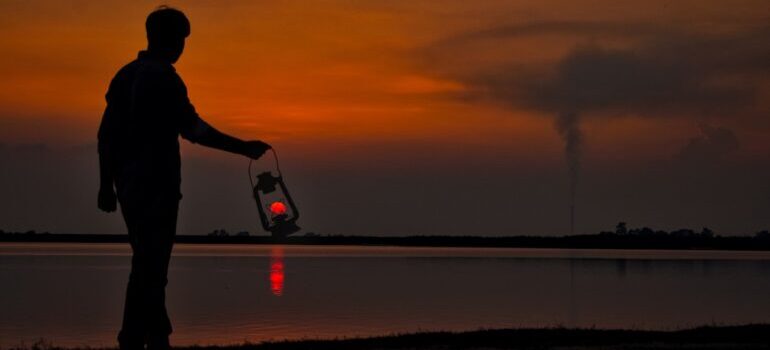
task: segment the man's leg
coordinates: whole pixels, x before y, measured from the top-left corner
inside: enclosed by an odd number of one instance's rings
[[[152,224],[156,233],[147,239],[149,269],[148,273],[147,304],[146,320],[147,324],[147,349],[152,350],[162,350],[170,348],[168,338],[172,332],[172,328],[165,304],[165,288],[167,284],[168,269],[176,228],[178,205],[178,198],[164,201],[159,205],[158,215]]]
[[[121,206],[129,229],[129,236],[133,252],[131,273],[128,284],[122,329],[119,336],[120,348],[133,349],[142,348],[146,342],[151,349],[168,349],[168,336],[172,330],[165,306],[165,289],[169,262],[175,233],[178,205],[178,198],[170,199],[159,197],[145,203],[130,203],[139,205]]]
[[[132,250],[131,268],[126,293],[122,327],[118,337],[120,349],[127,350],[143,349],[147,332],[143,321],[144,317],[143,305],[145,304],[143,293],[146,284],[146,280],[143,255],[139,253],[140,246],[138,242],[140,214],[136,208],[138,204],[121,202],[122,213],[129,233],[129,240]]]

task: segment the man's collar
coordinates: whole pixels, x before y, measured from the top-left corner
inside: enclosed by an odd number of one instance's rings
[[[137,59],[140,60],[147,61],[151,61],[167,65],[173,70],[175,70],[175,69],[172,64],[167,61],[162,59],[155,55],[153,55],[150,51],[144,50],[142,50],[138,52]]]

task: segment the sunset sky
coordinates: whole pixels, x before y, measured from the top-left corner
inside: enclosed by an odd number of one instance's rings
[[[286,180],[302,214],[300,227],[321,234],[409,235],[413,234],[542,235],[566,234],[569,230],[570,183],[575,180],[576,234],[612,229],[618,221],[661,229],[712,227],[718,234],[750,234],[770,227],[770,8],[765,1],[361,1],[167,1],[187,14],[193,27],[184,54],[176,66],[200,115],[217,128],[242,138],[264,140],[277,148]],[[0,229],[95,233],[125,233],[121,217],[96,210],[97,176],[96,132],[105,104],[104,95],[112,75],[145,47],[144,18],[160,1],[1,1],[0,14]],[[183,194],[178,233],[204,234],[216,229],[261,233],[246,174],[248,160],[183,142]]]

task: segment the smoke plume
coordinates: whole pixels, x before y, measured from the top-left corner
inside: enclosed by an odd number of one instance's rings
[[[501,102],[516,111],[528,110],[555,117],[555,129],[564,142],[569,179],[571,222],[574,226],[574,209],[581,163],[582,133],[580,127],[581,120],[590,118],[595,122],[628,116],[654,119],[677,118],[697,121],[723,119],[738,115],[766,124],[766,111],[759,108],[760,90],[770,69],[770,46],[766,45],[770,36],[770,27],[762,26],[726,33],[701,33],[649,24],[637,24],[629,27],[627,23],[601,22],[546,22],[510,23],[497,27],[463,33],[440,41],[426,50],[432,69],[469,87],[459,98],[474,98]],[[538,60],[530,63],[523,61],[516,50],[500,50],[520,38],[537,38],[541,35],[557,35],[582,38],[561,57],[548,61]],[[682,159],[706,159],[727,149],[735,148],[736,142],[729,132],[708,129],[701,138],[691,141],[682,153]],[[617,42],[625,42],[629,45],[618,47]],[[498,45],[476,45],[480,42]],[[436,67],[435,62],[447,62]]]
[[[574,212],[576,195],[580,169],[582,145],[583,136],[580,127],[580,121],[579,114],[575,112],[561,113],[555,121],[555,126],[556,130],[564,142],[565,148],[564,147],[569,179],[570,220],[570,234],[574,234]]]

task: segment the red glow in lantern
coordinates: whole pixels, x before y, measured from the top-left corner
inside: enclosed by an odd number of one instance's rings
[[[272,215],[274,216],[286,214],[287,210],[286,205],[279,201],[276,201],[271,204],[269,208]]]

